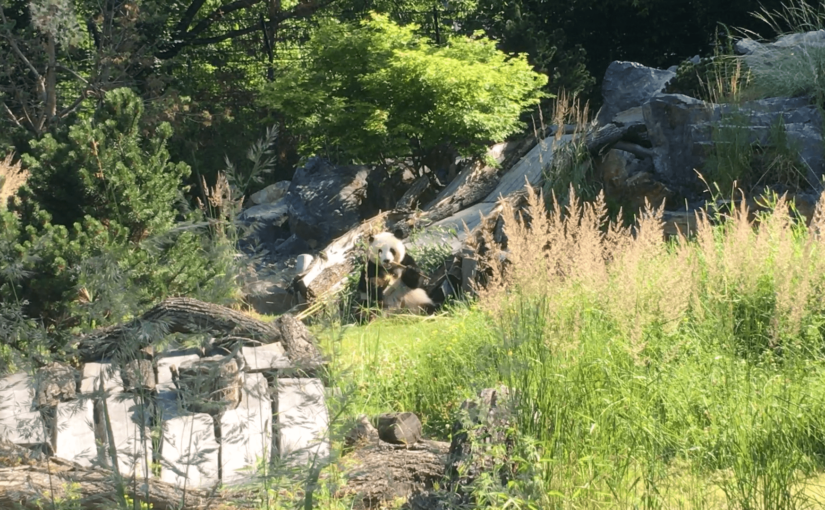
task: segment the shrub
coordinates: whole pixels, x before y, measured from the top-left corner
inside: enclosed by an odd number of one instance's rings
[[[285,113],[290,128],[306,137],[302,152],[307,155],[322,152],[336,159],[369,162],[412,156],[421,164],[438,152],[439,146],[452,146],[465,155],[482,155],[488,143],[500,141],[523,128],[518,116],[527,108],[538,103],[546,77],[532,71],[524,56],[509,57],[496,49],[494,42],[483,37],[453,37],[445,46],[435,46],[429,40],[416,35],[416,26],[398,26],[382,15],[374,14],[358,26],[331,21],[321,26],[307,44],[307,66],[292,66],[264,92],[264,101]]]
[[[61,133],[33,143],[34,153],[25,159],[31,166],[29,183],[19,189],[12,211],[0,214],[0,301],[17,305],[27,317],[37,319],[52,332],[51,352],[60,352],[73,329],[120,321],[168,295],[191,295],[210,301],[225,302],[236,293],[231,245],[226,238],[205,235],[208,223],[202,211],[181,213],[175,203],[181,196],[181,179],[190,172],[186,164],[169,162],[165,146],[171,130],[163,125],[153,137],[144,136],[140,128],[141,102],[130,90],[120,89],[107,93],[105,101],[91,119],[82,120]],[[184,215],[186,222],[175,224],[176,215]]]

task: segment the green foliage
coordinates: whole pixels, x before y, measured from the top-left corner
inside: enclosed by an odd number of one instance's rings
[[[453,145],[464,155],[482,154],[490,142],[500,141],[522,128],[519,116],[526,108],[537,103],[540,89],[547,79],[532,71],[523,56],[510,58],[496,49],[493,42],[483,37],[469,38],[455,37],[445,46],[435,46],[428,40],[415,34],[415,26],[399,26],[381,15],[376,14],[359,25],[331,22],[322,25],[307,44],[307,66],[290,68],[264,91],[264,102],[285,113],[290,128],[306,137],[304,154],[323,152],[336,159],[369,162],[412,155],[421,162],[441,144]]]
[[[142,133],[141,118],[144,110],[141,100],[129,89],[122,88],[107,92],[104,100],[92,118],[80,120],[54,136],[48,134],[41,140],[31,142],[32,152],[22,157],[30,171],[29,186],[34,200],[61,225],[70,226],[88,216],[103,222],[115,222],[127,229],[130,238],[137,239],[165,231],[172,225],[177,211],[172,207],[181,195],[181,180],[189,175],[191,169],[184,163],[170,162],[166,142],[173,133],[169,124],[161,124],[150,137]]]
[[[716,184],[724,196],[730,197],[736,187],[749,192],[758,186],[773,186],[778,185],[794,189],[806,188],[812,185],[808,180],[806,167],[799,155],[799,146],[788,139],[784,122],[780,115],[772,125],[764,142],[752,140],[749,117],[734,109],[729,113],[723,114],[721,120],[713,129],[712,137],[713,143],[705,164],[705,170],[708,181]]]
[[[81,120],[57,137],[48,136],[34,144],[36,156],[27,157],[31,170],[29,185],[21,187],[13,211],[0,214],[0,257],[3,269],[0,273],[0,301],[17,304],[28,317],[39,319],[56,337],[48,347],[53,353],[60,350],[72,327],[85,327],[120,321],[149,304],[170,295],[195,295],[210,301],[225,301],[235,292],[231,248],[226,239],[206,235],[201,211],[186,214],[186,222],[175,225],[181,180],[189,172],[186,164],[170,162],[164,145],[172,130],[164,125],[151,137],[144,137],[140,129],[141,103],[130,90],[120,89],[108,93],[106,99],[92,119]]]

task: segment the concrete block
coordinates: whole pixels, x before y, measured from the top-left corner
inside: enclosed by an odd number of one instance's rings
[[[322,382],[318,379],[297,378],[293,379],[278,379],[277,398],[277,415],[278,453],[281,459],[294,464],[304,464],[323,461],[329,456],[330,446],[327,435],[329,424],[329,419],[325,403],[325,391]]]
[[[116,371],[111,363],[84,363],[81,379],[81,394],[91,394],[99,390],[100,379],[103,378],[105,390],[111,394],[119,393],[123,392],[123,385],[118,371]]]
[[[105,399],[114,439],[114,448],[117,454],[119,471],[122,476],[130,476],[134,474],[140,479],[148,473],[148,464],[152,459],[152,443],[149,433],[150,409],[128,394],[121,393]]]
[[[222,483],[227,484],[241,483],[254,476],[254,467],[260,459],[268,460],[272,439],[272,414],[271,399],[266,379],[262,374],[252,374],[246,373],[242,400],[237,408],[226,411],[221,418],[221,449]]]
[[[189,487],[205,487],[213,485],[218,482],[218,458],[219,446],[215,438],[213,418],[209,415],[202,413],[182,413],[163,421],[163,438],[161,452],[161,480],[181,487],[185,484]]]
[[[40,414],[33,406],[35,392],[34,387],[34,380],[27,373],[19,373],[0,379],[0,439],[4,439],[16,444],[25,445],[33,445],[47,443],[47,436],[45,426]]]
[[[98,462],[98,451],[95,434],[94,415],[94,402],[88,398],[83,398],[75,401],[58,403],[56,411],[56,431],[55,456],[75,462],[83,466],[89,467]]]
[[[247,372],[262,372],[270,370],[288,368],[292,367],[281,344],[277,343],[268,344],[254,347],[242,346],[242,354],[246,365],[244,369]]]
[[[201,358],[196,354],[181,354],[179,355],[170,355],[161,357],[157,359],[157,381],[158,391],[170,390],[174,388],[170,367],[174,365],[178,370],[182,364],[196,361]]]

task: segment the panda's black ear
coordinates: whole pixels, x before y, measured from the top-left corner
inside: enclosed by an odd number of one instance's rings
[[[369,235],[368,239],[368,243],[371,244],[374,242],[375,236],[373,235]]]
[[[404,233],[403,229],[399,228],[398,228],[393,231],[393,234],[397,239],[402,240],[404,239]]]

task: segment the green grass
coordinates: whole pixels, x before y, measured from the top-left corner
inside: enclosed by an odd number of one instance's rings
[[[643,224],[638,235],[590,238],[589,222],[600,222],[598,213],[576,212],[574,201],[571,224],[545,224],[559,251],[517,265],[523,272],[473,306],[441,318],[379,319],[368,325],[321,332],[325,351],[333,356],[335,377],[348,399],[343,416],[373,415],[386,411],[418,412],[430,436],[445,439],[460,402],[480,389],[502,383],[513,390],[513,450],[494,449],[507,484],[495,473],[488,473],[472,484],[475,506],[495,508],[669,508],[791,509],[818,508],[825,504],[825,315],[823,311],[823,240],[785,221],[781,213],[764,216],[756,233],[741,214],[722,226],[700,225],[696,240],[669,244]],[[511,254],[545,243],[538,232],[510,230]]]

